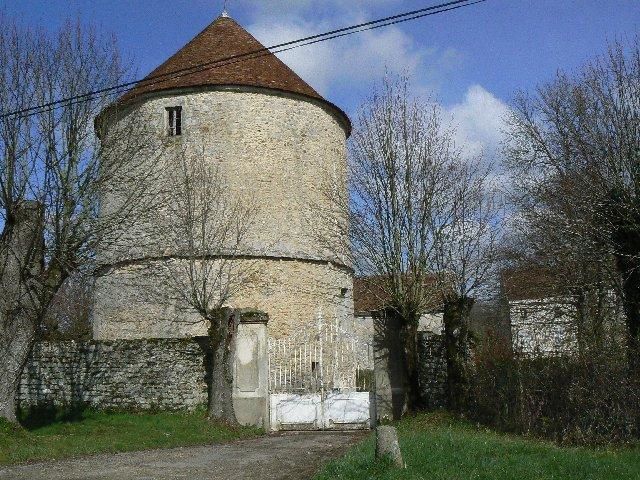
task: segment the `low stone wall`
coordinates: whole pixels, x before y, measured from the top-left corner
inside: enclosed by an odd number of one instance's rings
[[[446,407],[446,392],[447,370],[446,356],[444,349],[444,335],[440,335],[427,332],[419,332],[418,337],[419,373],[420,391],[425,408],[431,410]]]
[[[18,398],[20,408],[47,405],[66,406],[80,404],[102,409],[126,409],[143,410],[156,408],[165,410],[190,409],[207,402],[206,370],[206,342],[202,339],[155,339],[149,340],[94,341],[90,342],[39,342],[35,346],[22,375]]]

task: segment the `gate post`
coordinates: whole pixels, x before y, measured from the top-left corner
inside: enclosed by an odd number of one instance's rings
[[[405,380],[404,369],[404,347],[401,337],[400,327],[392,316],[382,314],[374,317],[374,337],[373,341],[374,353],[374,373],[376,421],[399,420],[405,408],[405,395],[404,384]]]
[[[238,309],[235,313],[240,317],[236,339],[234,368],[233,402],[237,420],[242,425],[251,425],[265,428],[265,430],[269,428],[268,355],[268,340],[267,331],[268,315],[261,311]]]

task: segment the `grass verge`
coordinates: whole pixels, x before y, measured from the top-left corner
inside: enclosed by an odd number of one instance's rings
[[[395,469],[386,462],[374,460],[374,439],[373,434],[356,446],[342,458],[327,464],[314,480],[341,480],[441,479],[454,480],[481,479],[501,480],[505,479],[532,480],[562,479],[571,480],[616,480],[640,478],[640,447],[612,449],[567,448],[544,442],[500,434],[468,424],[441,413],[433,413],[404,419],[397,425],[400,444],[407,469]]]
[[[110,453],[159,448],[163,448],[224,442],[257,436],[262,433],[260,429],[245,427],[236,428],[207,421],[203,409],[194,412],[140,413],[109,413],[90,411],[84,411],[72,421],[56,421],[47,425],[27,428],[17,428],[6,423],[0,423],[0,464],[11,464],[39,460],[50,460],[97,453]]]

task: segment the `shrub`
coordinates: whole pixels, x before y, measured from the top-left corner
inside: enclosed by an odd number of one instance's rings
[[[612,346],[561,357],[526,358],[512,354],[507,347],[496,342],[486,341],[476,353],[472,370],[468,414],[475,421],[506,431],[550,438],[561,443],[582,444],[603,444],[629,442],[640,439],[640,379],[637,373],[630,374],[623,350]]]

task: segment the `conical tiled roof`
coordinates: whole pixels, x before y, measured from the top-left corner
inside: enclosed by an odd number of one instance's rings
[[[260,87],[295,93],[318,99],[324,100],[319,94],[286,65],[273,54],[265,50],[255,54],[266,48],[235,21],[225,16],[220,16],[185,46],[151,73],[138,85],[122,97],[121,101],[131,100],[143,94],[171,89],[191,87],[225,85]],[[215,66],[186,70],[200,65],[219,61]]]

